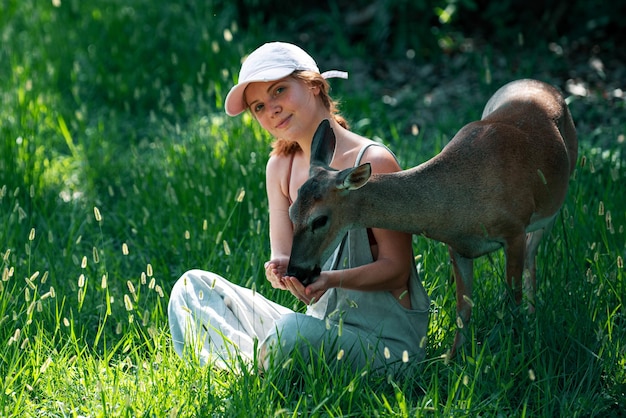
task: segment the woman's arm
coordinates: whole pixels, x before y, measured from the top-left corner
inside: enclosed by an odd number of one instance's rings
[[[289,217],[289,203],[287,178],[289,178],[290,160],[291,156],[279,156],[271,156],[266,167],[266,187],[269,209],[269,230],[271,253],[271,259],[265,263],[266,276],[274,288],[287,289],[283,280],[283,276],[286,271],[290,255],[293,233],[293,227]]]
[[[377,229],[372,229],[376,241],[376,245],[373,252],[374,262],[369,264],[344,270],[324,271],[317,280],[306,288],[305,294],[310,298],[317,298],[329,288],[338,287],[363,291],[386,290],[390,291],[398,296],[406,290],[412,264],[412,235],[396,231]],[[373,173],[385,173],[399,171],[400,168],[395,159],[388,151],[380,147],[369,147],[363,160],[371,162]]]

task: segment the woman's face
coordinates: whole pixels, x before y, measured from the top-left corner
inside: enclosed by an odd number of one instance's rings
[[[311,127],[316,128],[319,117],[319,109],[324,107],[318,99],[319,87],[312,86],[290,76],[276,81],[251,83],[244,92],[244,100],[248,105],[251,112],[265,130],[277,138],[296,141],[304,135],[311,135]]]

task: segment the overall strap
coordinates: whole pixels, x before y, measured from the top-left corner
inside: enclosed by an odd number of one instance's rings
[[[346,233],[342,240],[340,244],[335,251],[333,261],[331,264],[331,270],[337,270],[339,263],[348,239],[348,233]],[[361,160],[367,149],[372,146],[379,146],[383,147],[389,151],[384,145],[372,142],[364,146],[360,149],[354,164],[354,167],[357,167],[361,162]],[[371,232],[372,231],[368,230],[368,239],[371,241],[374,235],[370,236]]]
[[[362,158],[365,152],[369,147],[373,146],[377,146],[382,147],[385,149],[393,156],[397,163],[399,163],[399,162],[395,154],[387,147],[383,144],[373,142],[362,147],[357,156],[355,163],[355,167],[359,165]]]
[[[355,161],[354,166],[355,167],[359,165],[362,158],[367,149],[372,146],[376,146],[380,145],[375,143],[371,143],[362,147],[359,152]]]
[[[295,157],[295,152],[291,154],[291,155],[288,172],[287,183],[287,195],[290,207],[293,203],[289,192],[290,190],[290,185],[292,174],[293,164]]]

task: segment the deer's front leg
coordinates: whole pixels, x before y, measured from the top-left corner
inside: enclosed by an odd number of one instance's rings
[[[457,317],[457,330],[452,348],[449,356],[454,356],[456,352],[464,342],[466,329],[470,320],[472,308],[473,268],[473,259],[464,257],[454,250],[453,248],[449,247],[449,251],[450,257],[454,271],[456,291]]]

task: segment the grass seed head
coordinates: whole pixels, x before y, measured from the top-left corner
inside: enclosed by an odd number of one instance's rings
[[[18,206],[17,210],[18,212],[18,223],[21,223],[22,221],[28,217],[28,216],[24,210],[23,208]]]
[[[612,220],[611,212],[607,210],[605,216],[606,229],[612,234],[614,234],[615,231],[613,227]]]
[[[50,366],[53,362],[51,358],[52,357],[48,357],[45,362],[41,365],[40,370],[40,374],[43,374]]]
[[[237,203],[241,203],[243,200],[245,196],[245,189],[241,188],[241,190],[240,188],[236,197],[236,201]]]
[[[12,339],[16,342],[18,342],[20,339],[21,334],[21,330],[20,328],[16,328],[12,337]]]
[[[124,304],[127,311],[131,311],[133,310],[133,306],[130,298],[128,294],[124,294]]]
[[[288,359],[283,363],[282,368],[283,369],[287,369],[289,367],[293,360],[294,359],[290,358]]]
[[[127,282],[127,286],[131,294],[133,294],[134,297],[136,297],[136,293],[135,288],[133,284],[129,279]]]
[[[36,288],[36,286],[33,282],[33,281],[28,278],[25,278],[25,280],[28,286],[29,287],[33,290],[37,289]]]
[[[100,212],[98,208],[96,207],[94,207],[94,213],[95,219],[99,224],[102,221],[102,217]]]

